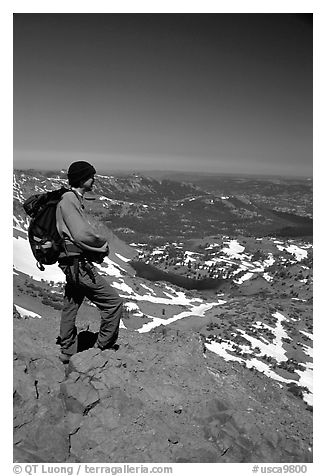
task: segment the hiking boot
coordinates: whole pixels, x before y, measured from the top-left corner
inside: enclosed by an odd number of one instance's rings
[[[106,350],[110,350],[117,351],[119,349],[119,345],[117,344],[115,344],[110,347],[104,347],[100,346],[98,342],[96,342],[93,347],[93,348],[97,348],[101,350],[101,351]]]
[[[120,347],[119,344],[115,344],[110,347],[108,347],[108,351],[109,350],[117,351],[119,348]]]
[[[95,342],[95,345],[94,343],[93,348],[97,348],[101,350],[105,350],[97,343],[99,342]]]

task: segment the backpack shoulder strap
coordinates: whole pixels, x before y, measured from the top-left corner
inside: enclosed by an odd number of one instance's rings
[[[83,201],[79,194],[76,192],[78,191],[76,191],[71,188],[66,191],[68,192],[72,192],[76,197],[78,201],[81,205],[82,209],[84,209],[84,206]]]

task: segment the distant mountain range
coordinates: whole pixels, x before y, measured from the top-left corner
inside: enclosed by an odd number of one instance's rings
[[[110,228],[118,236],[126,242],[160,240],[164,242],[168,240],[186,240],[219,234],[234,236],[241,234],[247,236],[272,236],[294,237],[299,236],[312,237],[312,218],[310,214],[296,214],[290,205],[295,199],[295,207],[299,207],[297,194],[307,202],[303,194],[308,192],[305,183],[298,185],[297,181],[291,187],[286,180],[284,184],[273,185],[263,180],[259,196],[257,181],[238,181],[222,178],[215,182],[215,190],[211,181],[204,181],[201,186],[165,179],[159,180],[134,174],[129,176],[106,176],[98,175],[89,207],[90,213]],[[44,173],[32,171],[15,171],[14,186],[14,202],[15,212],[19,213],[22,198],[34,192],[56,188],[67,183],[65,171]],[[278,207],[274,203],[278,196]],[[280,186],[285,196],[280,192]]]

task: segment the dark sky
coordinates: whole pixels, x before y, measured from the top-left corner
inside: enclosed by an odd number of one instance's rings
[[[56,169],[66,167],[74,160],[90,160],[99,171],[122,170],[175,170],[238,173],[312,175],[312,16],[291,14],[14,14],[14,167],[37,167]]]

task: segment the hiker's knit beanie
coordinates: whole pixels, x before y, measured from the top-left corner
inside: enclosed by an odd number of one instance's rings
[[[72,186],[78,186],[80,182],[85,181],[92,176],[96,174],[96,170],[95,169],[92,165],[85,161],[76,161],[78,162],[73,162],[70,166],[68,170],[68,177],[69,185]]]

